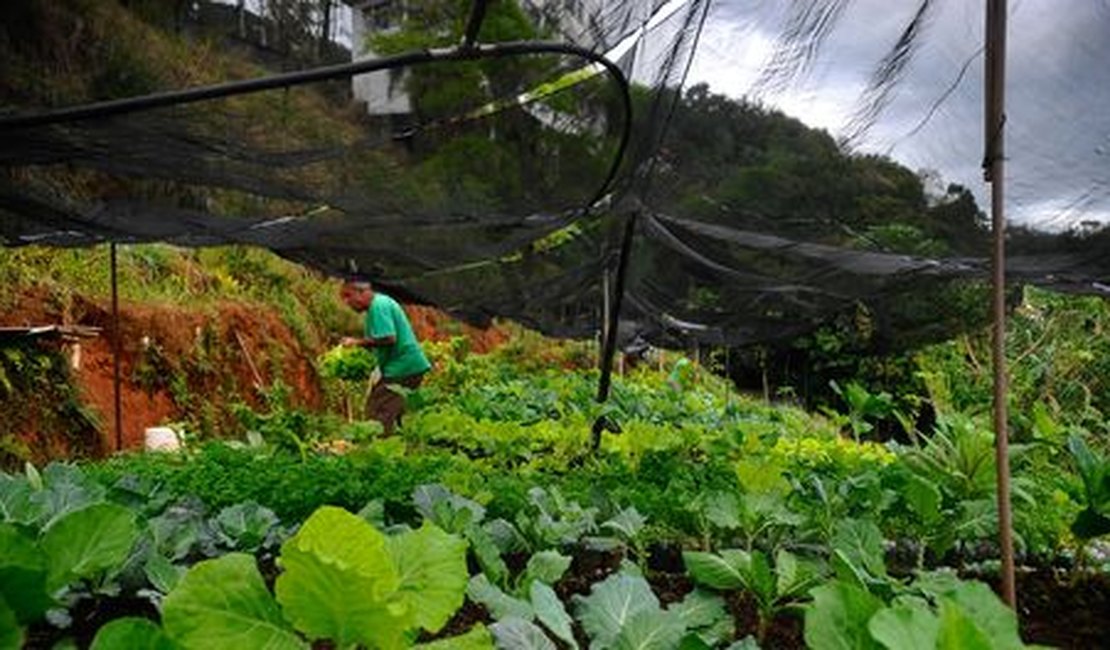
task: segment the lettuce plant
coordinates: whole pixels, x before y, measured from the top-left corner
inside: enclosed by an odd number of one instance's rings
[[[851,647],[863,650],[904,649],[927,650],[1015,650],[1026,647],[1019,638],[1016,615],[983,583],[963,581],[949,575],[923,574],[920,578],[889,601],[877,597],[860,584],[842,580],[834,580],[812,590],[813,602],[805,613],[805,638],[807,646],[815,650],[837,650]]]
[[[733,636],[732,621],[720,598],[698,591],[692,592],[685,600],[664,609],[644,578],[626,573],[617,573],[594,585],[589,595],[575,597],[577,618],[591,640],[590,650],[624,649],[665,650],[680,647],[700,648],[713,646]]]
[[[821,570],[815,565],[799,559],[793,554],[784,550],[778,551],[773,567],[765,554],[757,550],[749,552],[737,549],[726,549],[719,553],[687,552],[682,555],[691,578],[696,584],[716,590],[741,590],[751,594],[757,606],[758,618],[756,637],[759,642],[763,641],[771,623],[779,612],[799,604],[805,600],[807,591],[821,580]]]
[[[112,583],[129,558],[140,534],[135,514],[125,507],[104,502],[105,489],[87,479],[78,468],[53,463],[40,473],[29,465],[24,478],[0,475],[0,628],[1,647],[17,647],[22,642],[23,628],[42,619],[48,609],[73,596],[71,589],[79,583],[102,589]]]
[[[233,553],[194,565],[163,602],[164,635],[182,648],[308,648],[308,641],[327,640],[339,648],[367,647],[387,649],[409,647],[420,631],[438,632],[462,604],[467,580],[465,541],[426,522],[422,527],[389,538],[360,517],[329,505],[318,509],[282,547],[278,562],[283,570],[270,595],[251,555]]]
[[[248,501],[224,508],[213,519],[211,524],[221,545],[230,548],[250,553],[254,553],[268,543],[272,535],[279,526],[278,518],[273,511],[252,501]]]
[[[531,544],[533,549],[551,548],[578,542],[582,537],[594,533],[598,530],[597,518],[598,512],[597,508],[589,507],[584,508],[579,503],[566,499],[556,487],[545,489],[541,487],[533,487],[528,491],[529,501],[535,512],[535,516],[530,516],[523,511],[518,513],[517,526]]]
[[[549,550],[534,554],[529,560],[524,570],[514,581],[509,594],[490,582],[484,573],[471,578],[467,588],[467,594],[473,601],[483,605],[499,623],[490,628],[501,644],[506,647],[547,647],[536,634],[532,621],[536,620],[557,637],[572,647],[577,647],[571,628],[571,619],[552,587],[564,574],[571,564],[571,558]],[[526,643],[521,646],[514,643]]]
[[[1071,526],[1072,532],[1084,543],[1099,536],[1110,534],[1110,458],[1103,458],[1091,451],[1085,442],[1079,435],[1073,434],[1068,438],[1068,448],[1074,459],[1083,484],[1082,501],[1084,508],[1076,517]]]

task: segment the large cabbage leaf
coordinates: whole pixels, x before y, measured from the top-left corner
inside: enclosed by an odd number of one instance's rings
[[[814,600],[806,609],[804,635],[807,647],[817,650],[878,650],[882,647],[872,637],[867,626],[872,616],[883,607],[883,602],[867,591],[851,583],[840,581],[834,581],[811,590]]]
[[[163,626],[169,636],[188,650],[237,650],[241,648],[266,648],[270,650],[304,650],[307,646],[286,623],[276,602],[268,591],[256,566],[254,556],[233,552],[218,559],[201,562],[191,568],[179,584],[163,601]]]
[[[275,592],[287,619],[312,639],[328,639],[340,647],[359,645],[387,648],[400,647],[406,645],[404,633],[413,626],[413,617],[405,601],[396,594],[401,581],[386,546],[386,537],[363,519],[340,508],[325,506],[313,513],[297,533],[283,544],[280,561],[284,571],[276,581]]]
[[[45,532],[40,543],[48,559],[48,587],[53,590],[62,587],[76,579],[89,578],[118,569],[126,560],[140,533],[133,512],[124,507],[107,503],[100,503],[71,512],[56,520]]]
[[[89,650],[179,650],[180,646],[171,640],[167,634],[155,623],[147,619],[134,617],[125,617],[111,621],[98,630]]]
[[[927,607],[922,605],[901,604],[889,608],[885,608],[874,614],[870,620],[868,627],[872,637],[888,648],[894,650],[935,650],[940,624],[939,618]]]
[[[397,570],[399,579],[398,598],[408,609],[416,626],[432,632],[439,631],[463,603],[469,576],[466,561],[467,542],[459,537],[448,534],[426,521],[421,528],[388,539],[387,549]]]
[[[499,649],[506,650],[557,650],[557,646],[546,636],[542,629],[530,621],[514,616],[510,616],[492,625],[491,629]]]
[[[555,592],[551,587],[537,580],[532,583],[530,593],[532,603],[537,619],[550,631],[573,648],[577,647],[572,628],[572,621]]]
[[[4,599],[17,620],[23,624],[28,624],[40,618],[53,604],[46,587],[47,573],[45,557],[37,545],[13,526],[0,523],[0,599]]]
[[[676,647],[685,633],[685,626],[677,612],[664,612],[648,583],[642,577],[618,573],[593,587],[590,594],[585,597],[576,597],[578,618],[586,632],[592,640],[591,648],[601,650],[608,648],[634,648],[647,649]]]
[[[468,584],[467,593],[471,600],[484,606],[495,620],[499,621],[508,618],[513,617],[531,620],[535,614],[531,602],[513,597],[505,593],[498,587],[492,584],[484,574],[478,574],[471,578]]]

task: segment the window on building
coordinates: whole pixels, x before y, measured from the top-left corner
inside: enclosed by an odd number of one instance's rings
[[[403,3],[392,0],[377,0],[366,5],[364,10],[367,24],[372,30],[386,30],[398,27],[403,16]]]

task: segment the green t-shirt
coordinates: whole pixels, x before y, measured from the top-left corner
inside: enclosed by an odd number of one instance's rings
[[[394,337],[396,342],[393,346],[373,348],[384,379],[394,379],[423,373],[429,370],[431,365],[425,356],[416,338],[408,318],[398,302],[385,294],[375,293],[366,314],[365,323],[365,333],[367,337],[376,339]]]

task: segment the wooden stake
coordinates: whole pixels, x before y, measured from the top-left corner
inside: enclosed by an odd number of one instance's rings
[[[117,247],[115,242],[110,242],[110,276],[112,305],[113,359],[114,420],[117,452],[123,449],[123,443],[121,407],[121,338],[119,312],[118,287]]]
[[[1010,471],[1008,446],[1007,369],[1005,353],[1005,235],[1006,225],[1004,207],[1004,113],[1007,0],[987,0],[986,25],[986,70],[985,81],[986,119],[985,129],[986,153],[984,164],[985,180],[991,184],[991,207],[993,240],[992,255],[992,298],[993,316],[992,339],[992,360],[994,387],[993,423],[995,432],[997,500],[1002,571],[1001,580],[1003,600],[1016,611],[1015,563],[1013,550]]]

